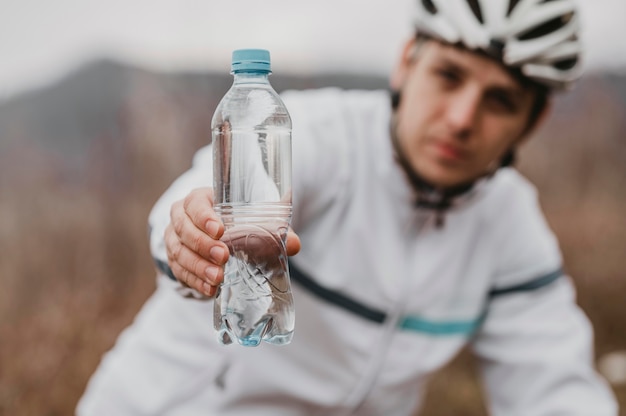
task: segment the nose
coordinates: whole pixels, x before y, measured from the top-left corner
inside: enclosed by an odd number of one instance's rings
[[[481,98],[481,94],[473,88],[468,87],[459,91],[450,97],[447,104],[446,119],[448,126],[453,134],[457,137],[463,139],[469,138],[474,131],[477,123]]]

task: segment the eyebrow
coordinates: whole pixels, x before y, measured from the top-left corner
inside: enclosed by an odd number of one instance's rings
[[[500,82],[487,86],[486,90],[503,92],[509,94],[514,98],[518,100],[522,100],[525,90],[518,82],[511,78],[511,82],[504,83]],[[442,56],[434,63],[437,65],[442,65],[452,67],[463,75],[465,75],[471,72],[468,68],[470,65],[460,61],[457,57]],[[468,50],[463,52],[471,53]]]

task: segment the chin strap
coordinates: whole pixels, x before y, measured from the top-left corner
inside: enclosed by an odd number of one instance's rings
[[[471,182],[448,188],[436,187],[425,180],[412,169],[407,159],[398,147],[396,136],[392,133],[392,141],[395,152],[395,158],[405,173],[412,187],[416,191],[415,207],[429,209],[435,211],[436,215],[436,226],[441,228],[444,224],[444,219],[445,213],[453,204],[455,198],[469,193],[474,187],[476,180]]]
[[[483,178],[491,176],[491,173],[469,182],[452,187],[437,187],[430,183],[418,174],[412,167],[399,146],[397,135],[395,129],[396,125],[393,115],[390,128],[391,132],[391,139],[396,160],[404,171],[410,183],[416,194],[415,207],[429,209],[435,211],[436,215],[436,226],[439,228],[443,226],[445,213],[452,206],[455,199],[470,192],[474,188],[475,184]],[[400,101],[400,93],[396,91],[391,91],[391,103],[394,115]]]

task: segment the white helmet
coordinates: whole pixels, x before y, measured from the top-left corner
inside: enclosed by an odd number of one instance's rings
[[[499,59],[507,67],[518,68],[524,76],[551,88],[564,89],[580,76],[580,56],[582,47],[579,38],[579,19],[574,0],[417,0],[418,8],[415,24],[417,33],[433,37],[451,44],[461,44],[471,50],[481,50]]]

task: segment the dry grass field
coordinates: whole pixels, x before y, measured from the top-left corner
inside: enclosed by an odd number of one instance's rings
[[[17,135],[17,139],[0,147],[0,416],[70,416],[87,380],[100,360],[154,289],[154,273],[147,245],[146,219],[152,204],[173,178],[186,169],[194,149],[209,137],[204,112],[193,106],[198,103],[141,81],[133,86],[118,117],[119,125],[114,146],[94,141],[86,150],[81,166],[67,169],[64,156]],[[555,108],[556,117],[521,154],[519,168],[536,183],[550,223],[561,240],[567,270],[576,280],[580,303],[595,324],[597,356],[626,348],[626,171],[626,129],[624,104],[617,101],[599,80],[579,92],[577,106],[563,100]],[[486,414],[471,356],[465,353],[433,378],[423,416],[459,415],[474,416]],[[626,408],[626,386],[613,386],[622,406]]]

